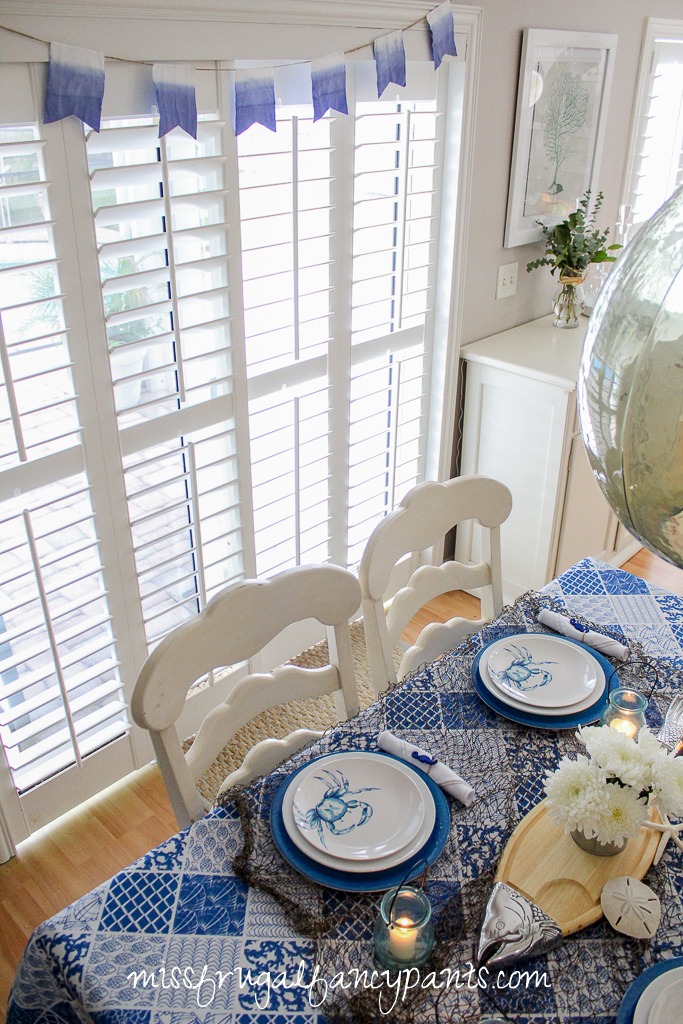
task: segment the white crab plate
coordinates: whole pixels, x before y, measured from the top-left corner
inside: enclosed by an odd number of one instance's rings
[[[315,761],[298,776],[298,784],[293,796],[293,816],[299,832],[312,846],[342,860],[375,860],[400,851],[420,832],[425,816],[425,799],[415,772],[406,765],[368,752],[345,752],[326,757],[323,762]]]
[[[294,794],[298,785],[298,777],[293,779],[284,796],[282,806],[282,821],[287,834],[298,849],[308,857],[320,864],[341,871],[366,874],[393,868],[406,862],[420,851],[431,834],[436,820],[436,808],[434,799],[426,783],[415,772],[415,781],[422,793],[425,807],[425,813],[423,823],[413,839],[398,851],[383,857],[366,860],[353,860],[337,857],[323,850],[314,848],[299,830],[295,822],[293,810]],[[367,757],[375,757],[370,752]]]
[[[585,649],[560,637],[542,634],[519,634],[512,637],[503,638],[490,646],[485,664],[488,675],[495,689],[528,707],[557,709],[576,705],[592,695],[599,683],[604,684],[604,673],[594,657]]]
[[[566,713],[577,714],[589,709],[602,698],[606,683],[605,673],[601,665],[596,661],[596,665],[599,681],[596,689],[581,701],[565,708],[550,708],[530,705],[528,701],[519,700],[500,690],[494,683],[489,673],[485,649],[482,653],[482,657],[478,666],[480,678],[485,688],[504,704],[519,711],[530,712],[537,716],[548,717],[555,720]]]

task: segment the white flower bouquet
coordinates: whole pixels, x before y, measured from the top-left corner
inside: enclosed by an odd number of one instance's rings
[[[588,756],[580,755],[574,761],[565,756],[557,769],[546,776],[544,787],[553,822],[569,833],[580,830],[587,839],[596,839],[603,844],[619,843],[636,834],[640,826],[654,827],[673,836],[676,842],[683,850],[683,845],[674,834],[679,829],[670,825],[669,817],[683,818],[683,757],[677,759],[658,742],[646,728],[640,730],[637,741],[607,726],[579,729],[578,737],[586,748]],[[649,821],[650,808],[653,803],[658,807],[664,824],[659,826]]]

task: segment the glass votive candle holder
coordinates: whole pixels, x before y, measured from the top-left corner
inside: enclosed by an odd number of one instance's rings
[[[608,703],[602,715],[600,722],[602,726],[606,725],[626,736],[635,739],[639,731],[646,724],[644,712],[647,707],[648,702],[644,695],[637,691],[620,687],[610,693]]]
[[[383,897],[374,930],[374,946],[377,959],[385,966],[397,970],[409,967],[418,967],[425,963],[431,954],[434,942],[434,927],[431,918],[431,906],[423,890],[405,885],[388,891]]]

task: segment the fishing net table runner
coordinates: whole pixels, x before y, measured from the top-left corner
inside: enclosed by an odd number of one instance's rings
[[[558,950],[505,971],[479,975],[475,969],[478,928],[502,851],[519,820],[543,798],[543,777],[565,755],[581,751],[573,730],[555,732],[532,729],[501,718],[482,703],[473,690],[470,669],[479,650],[497,638],[514,633],[547,632],[534,617],[540,607],[571,613],[581,622],[630,645],[631,655],[628,664],[614,663],[620,683],[652,694],[646,719],[657,732],[673,694],[683,688],[683,662],[654,657],[643,643],[626,634],[620,624],[577,612],[587,606],[552,585],[547,593],[523,596],[481,632],[383,697],[353,720],[330,730],[324,738],[245,791],[234,791],[221,802],[229,814],[239,813],[244,842],[233,866],[238,876],[278,904],[290,933],[289,942],[282,938],[272,964],[273,975],[288,968],[293,977],[295,962],[301,960],[324,981],[301,995],[299,1010],[310,1014],[312,1002],[319,1001],[323,1021],[376,1021],[388,1014],[396,1022],[465,1022],[498,1013],[515,1022],[606,1022],[614,1018],[624,992],[636,975],[659,958],[683,953],[683,866],[681,854],[670,844],[659,867],[651,869],[645,880],[661,897],[663,918],[654,942],[635,941],[615,933],[604,920],[565,940]],[[425,749],[454,768],[474,787],[478,798],[469,809],[451,800],[451,833],[444,851],[428,871],[424,887],[431,903],[437,938],[433,959],[420,970],[420,980],[390,984],[379,977],[356,983],[359,972],[385,969],[373,961],[372,933],[382,894],[352,894],[324,888],[300,876],[280,855],[270,833],[269,812],[276,790],[293,770],[315,757],[344,750],[377,751],[377,737],[385,728]]]

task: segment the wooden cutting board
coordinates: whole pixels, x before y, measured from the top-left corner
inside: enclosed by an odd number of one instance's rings
[[[610,857],[602,857],[582,851],[570,837],[552,823],[545,799],[525,816],[512,834],[504,851],[495,880],[506,883],[537,905],[555,920],[566,936],[599,920],[602,915],[600,896],[605,883],[614,877],[627,875],[641,880],[653,861],[662,832],[641,828],[621,853]],[[655,808],[652,820],[661,821]]]

